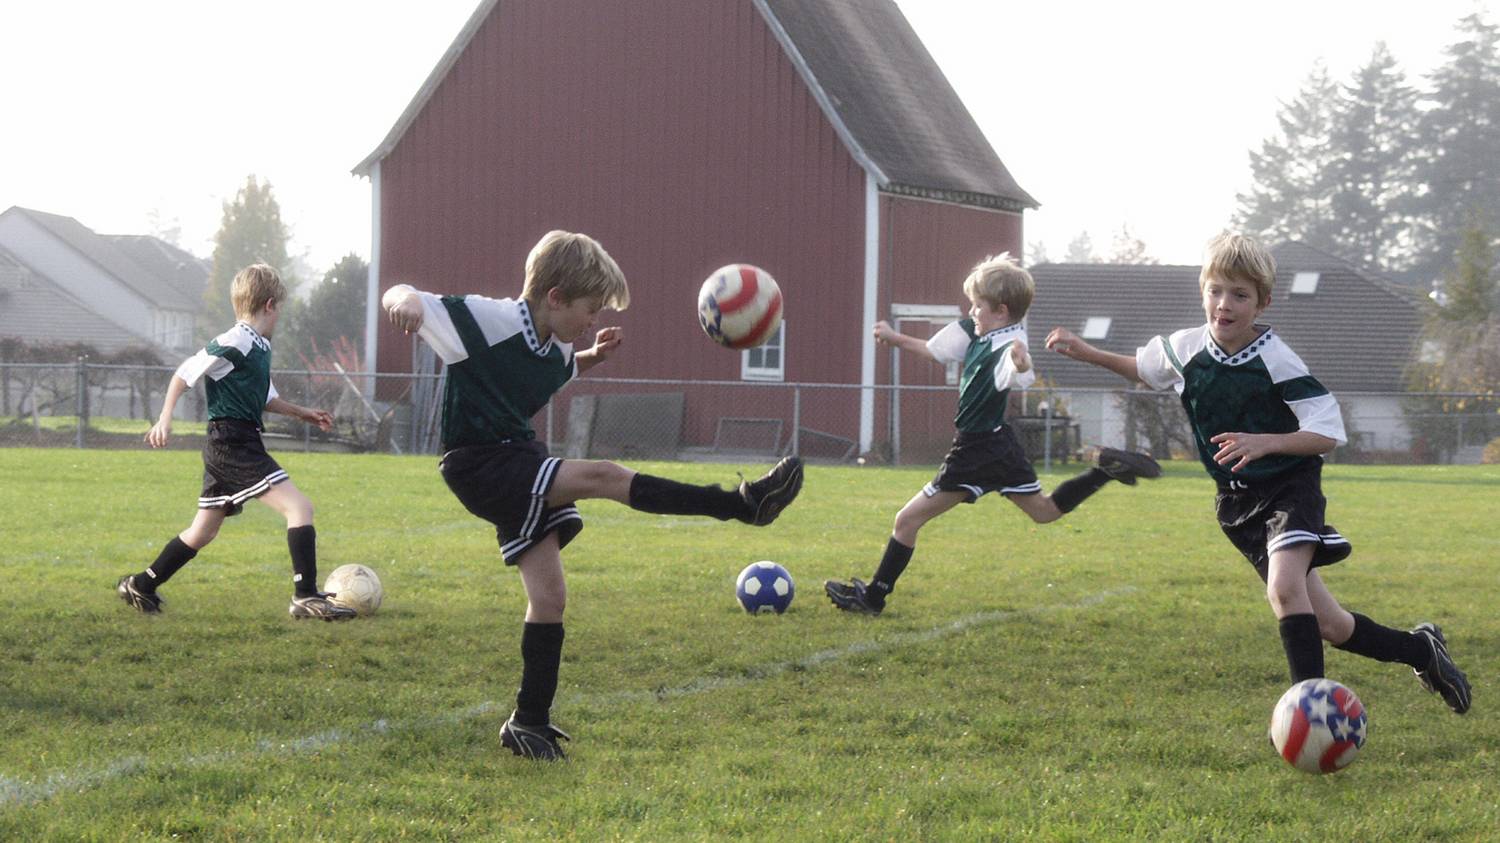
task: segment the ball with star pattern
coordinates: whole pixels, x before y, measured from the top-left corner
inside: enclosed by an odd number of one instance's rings
[[[1356,695],[1347,687],[1329,678],[1303,680],[1286,690],[1273,710],[1270,732],[1272,742],[1280,756],[1297,769],[1312,773],[1333,773],[1349,765],[1357,756],[1365,741],[1368,724],[1368,713]]]

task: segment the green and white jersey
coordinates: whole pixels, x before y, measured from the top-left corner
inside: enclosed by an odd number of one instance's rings
[[[1210,441],[1216,434],[1229,432],[1282,434],[1308,430],[1344,444],[1346,435],[1338,403],[1329,391],[1309,373],[1303,361],[1268,327],[1246,347],[1233,355],[1227,354],[1212,339],[1208,324],[1175,332],[1169,337],[1157,336],[1136,351],[1136,363],[1141,379],[1154,389],[1175,388],[1187,412],[1203,464],[1220,481],[1264,479],[1299,467],[1322,457],[1276,454],[1257,459],[1236,473],[1212,459],[1219,446]]]
[[[540,342],[529,307],[525,300],[488,298],[480,295],[440,296],[401,285],[397,288],[417,293],[424,309],[424,320],[419,334],[449,367],[446,380],[441,434],[444,449],[534,439],[530,419],[543,409],[552,396],[577,374],[572,345],[553,338]]]
[[[959,432],[985,433],[997,430],[1003,425],[1010,388],[1031,386],[1035,379],[1034,371],[1017,372],[1010,355],[1011,346],[1018,341],[1025,345],[1025,323],[1016,323],[976,336],[974,320],[966,318],[949,324],[927,341],[927,348],[941,364],[961,363],[960,394],[955,424]]]
[[[239,321],[233,327],[211,340],[206,347],[182,363],[175,372],[190,388],[205,378],[209,419],[242,419],[261,427],[264,406],[279,395],[270,378],[271,354],[269,342],[244,321]]]

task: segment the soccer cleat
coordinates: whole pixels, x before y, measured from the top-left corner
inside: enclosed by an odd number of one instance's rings
[[[139,611],[146,614],[161,613],[164,600],[153,591],[149,592],[139,589],[134,582],[134,575],[125,575],[117,583],[117,593],[128,604]]]
[[[741,482],[738,492],[750,511],[739,520],[757,526],[765,526],[774,521],[783,509],[793,501],[799,492],[803,482],[803,464],[800,458],[792,456],[784,458],[760,479],[752,482]]]
[[[824,581],[825,592],[833,604],[842,610],[859,614],[878,615],[883,611],[884,602],[876,603],[869,598],[867,584],[857,578],[852,578],[848,584],[835,580]]]
[[[1440,694],[1444,701],[1455,713],[1462,714],[1469,710],[1471,699],[1471,687],[1465,675],[1456,665],[1448,654],[1445,638],[1437,624],[1425,621],[1410,631],[1425,643],[1430,653],[1430,658],[1426,669],[1414,669],[1415,675],[1427,691]]]
[[[1112,478],[1127,485],[1135,485],[1137,478],[1155,479],[1162,474],[1160,465],[1152,458],[1145,454],[1104,447],[1099,450],[1096,463],[1099,468]]]
[[[571,737],[555,726],[549,723],[542,726],[536,726],[517,723],[514,711],[500,730],[502,746],[511,750],[513,754],[530,759],[547,761],[566,760],[566,756],[559,743],[559,739],[571,741]]]
[[[306,597],[294,597],[289,607],[289,613],[295,619],[317,618],[327,621],[347,620],[356,617],[357,613],[354,609],[332,603],[328,598],[335,596],[331,593],[316,593]]]

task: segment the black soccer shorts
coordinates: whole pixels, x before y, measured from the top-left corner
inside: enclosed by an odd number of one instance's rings
[[[958,433],[937,474],[922,490],[929,498],[940,491],[956,491],[967,494],[966,503],[973,503],[988,492],[998,492],[1003,495],[1026,495],[1040,493],[1041,486],[1030,462],[1010,426],[1006,425],[996,431],[988,433]]]
[[[1220,526],[1224,533],[1253,566],[1263,581],[1267,579],[1270,553],[1280,549],[1306,543],[1315,543],[1312,568],[1332,564],[1347,558],[1353,550],[1351,544],[1333,527],[1324,523],[1326,500],[1321,491],[1321,461],[1314,461],[1303,467],[1260,481],[1237,482],[1234,489],[1221,482],[1216,499],[1216,509]]]
[[[515,565],[526,551],[549,533],[557,532],[559,547],[565,547],[582,531],[584,521],[573,503],[548,508],[545,499],[563,459],[549,456],[545,445],[535,440],[456,448],[443,455],[440,470],[449,488],[471,513],[495,525],[501,553],[507,565]]]
[[[198,505],[198,509],[224,509],[226,518],[241,513],[246,501],[264,494],[273,486],[289,479],[287,474],[266,451],[258,428],[253,422],[237,419],[215,419],[208,423],[206,441],[202,451],[204,470],[203,482]]]

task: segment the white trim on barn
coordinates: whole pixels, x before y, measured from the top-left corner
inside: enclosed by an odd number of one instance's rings
[[[866,170],[865,259],[863,293],[861,359],[861,386],[874,387],[876,368],[876,345],[872,332],[867,328],[877,322],[880,236],[879,229],[879,205],[878,172]],[[872,449],[874,430],[874,389],[866,388],[861,390],[858,452],[865,453]]]
[[[377,370],[378,323],[380,315],[381,253],[381,160],[376,160],[368,167],[368,176],[370,180],[372,203],[371,255],[367,275],[365,341],[365,371],[371,374],[364,388],[372,397],[376,386],[374,374]]]

